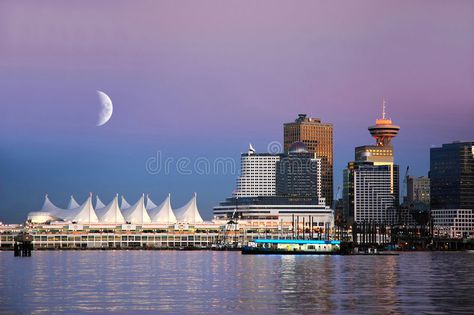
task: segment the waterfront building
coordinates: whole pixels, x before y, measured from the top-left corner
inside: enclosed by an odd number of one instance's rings
[[[176,223],[185,224],[199,224],[204,223],[197,206],[197,198],[195,192],[193,196],[187,204],[175,211],[171,208],[170,195],[168,195],[164,202],[158,206],[153,203],[149,197],[147,202],[150,206],[154,205],[157,206],[148,210],[145,206],[145,197],[143,193],[140,198],[133,206],[129,206],[124,209],[118,207],[118,195],[106,206],[95,209],[92,205],[92,196],[89,196],[87,200],[79,207],[72,209],[62,209],[53,204],[49,199],[48,195],[45,196],[45,200],[40,211],[30,212],[27,218],[27,222],[33,224],[50,224],[48,223],[91,225],[91,224],[119,226],[122,225],[136,225],[143,226],[161,224],[167,225]],[[122,205],[124,205],[125,198],[122,195]]]
[[[259,197],[235,198],[236,197],[228,198],[217,206],[213,208],[214,219],[218,221],[227,221],[235,219],[241,224],[245,224],[251,226],[270,226],[274,227],[295,225],[296,218],[299,226],[305,225],[309,230],[311,223],[314,228],[326,231],[333,228],[334,224],[334,211],[327,206],[319,204],[317,197],[301,197],[279,196],[261,196]]]
[[[276,194],[276,164],[280,159],[279,155],[267,153],[256,153],[255,149],[250,144],[248,151],[241,155],[241,166],[240,175],[237,180],[236,189],[233,194],[236,197],[268,196],[272,196]]]
[[[306,145],[302,142],[295,142],[289,149],[288,154],[282,154],[280,159],[276,165],[276,194],[283,196],[298,196],[317,197],[320,204],[324,205],[326,200],[322,197],[321,176],[321,159],[313,157],[315,156],[309,152]]]
[[[333,198],[333,126],[329,123],[324,123],[318,118],[313,118],[309,117],[305,114],[300,114],[294,122],[286,123],[284,125],[284,152],[288,152],[291,145],[295,142],[299,141],[305,143],[309,152],[315,155],[315,158],[321,159],[321,193],[327,204],[332,206]]]
[[[474,215],[472,209],[431,209],[431,215],[433,227],[433,235],[436,237],[459,238],[463,238],[471,236],[474,236]]]
[[[429,174],[430,180],[430,191],[431,209],[474,209],[474,142],[454,142],[449,144],[444,144],[440,147],[430,149],[430,170]]]
[[[239,224],[250,226],[269,226],[273,227],[295,225],[295,219],[301,227],[314,222],[314,227],[320,230],[329,231],[334,225],[334,211],[326,206],[323,198],[317,193],[321,191],[321,162],[310,153],[303,142],[295,142],[290,148],[289,152],[276,155],[258,154],[251,146],[248,153],[242,155],[241,173],[248,177],[252,174],[246,185],[242,185],[244,176],[240,176],[237,182],[238,187],[232,197],[228,198],[213,209],[214,218],[215,222],[227,222],[238,220]],[[275,185],[272,194],[264,194],[270,189],[257,186],[271,183]],[[262,164],[248,158],[264,159]],[[269,172],[273,172],[272,182],[268,182]],[[258,187],[247,188],[248,182]],[[267,164],[266,168],[261,166]],[[253,173],[249,170],[253,168]]]
[[[407,203],[420,210],[429,210],[430,204],[430,181],[429,177],[425,176],[416,177],[408,176],[406,181],[407,187],[406,185],[407,193]]]
[[[347,167],[343,173],[343,214],[345,219],[349,222],[355,221],[359,223],[365,221],[372,221],[377,223],[392,224],[398,222],[399,194],[399,166],[394,163],[394,158],[392,140],[398,133],[400,127],[393,124],[391,120],[385,116],[385,99],[383,102],[382,118],[376,120],[376,124],[368,128],[369,132],[375,139],[375,145],[368,145],[360,146],[355,148],[355,161],[349,162]]]

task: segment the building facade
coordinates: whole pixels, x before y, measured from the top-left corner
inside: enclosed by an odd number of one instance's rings
[[[287,154],[282,154],[280,159],[276,165],[276,194],[286,196],[296,196],[317,197],[320,204],[325,204],[325,200],[322,196],[321,187],[321,159],[314,158],[314,154],[309,153],[306,145],[301,142],[295,142],[290,148]]]
[[[472,209],[431,209],[431,215],[433,227],[433,235],[436,237],[461,238],[469,237],[474,235],[474,217]]]
[[[299,141],[305,143],[309,152],[316,155],[315,157],[321,159],[321,175],[322,195],[328,205],[332,205],[333,197],[333,128],[332,124],[324,123],[318,118],[311,118],[306,116],[306,114],[300,114],[294,122],[284,124],[284,151],[287,152],[293,143]]]
[[[354,222],[360,222],[369,221],[378,223],[395,224],[398,220],[398,216],[399,192],[397,188],[399,183],[398,174],[398,165],[391,166],[387,165],[359,164],[354,170]]]
[[[431,209],[474,209],[474,142],[456,142],[449,144],[443,144],[442,147],[430,149],[430,197]]]
[[[349,222],[354,221],[358,223],[366,221],[372,221],[377,223],[392,224],[397,223],[399,218],[399,166],[394,163],[394,150],[391,142],[392,138],[396,136],[400,127],[393,124],[391,120],[385,117],[385,102],[383,102],[383,107],[382,118],[376,120],[376,124],[368,128],[369,132],[375,139],[375,145],[368,145],[360,146],[355,148],[355,161],[349,162],[347,167],[343,173],[343,215],[345,220]]]
[[[214,218],[217,222],[229,220],[238,220],[239,224],[243,224],[250,226],[287,227],[291,225],[299,225],[301,229],[303,226],[315,228],[326,231],[333,228],[334,224],[334,211],[325,205],[320,205],[317,198],[311,197],[265,196],[260,197],[228,198],[217,206],[213,208]]]
[[[278,155],[266,153],[256,153],[254,148],[250,145],[248,152],[241,155],[241,168],[240,175],[237,180],[236,189],[232,196],[239,197],[266,196],[272,196],[276,194],[276,163],[280,160],[280,156]]]
[[[421,210],[428,210],[430,203],[430,181],[429,177],[425,176],[416,177],[408,176],[407,179],[407,203]]]

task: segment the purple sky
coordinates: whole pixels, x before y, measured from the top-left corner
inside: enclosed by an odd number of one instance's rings
[[[0,221],[22,221],[28,211],[39,209],[46,191],[59,206],[65,204],[68,195],[74,193],[82,202],[91,190],[108,202],[115,192],[124,193],[133,202],[141,192],[150,192],[157,203],[170,191],[173,195],[173,207],[180,207],[196,190],[204,217],[210,218],[212,207],[234,190],[235,174],[181,175],[176,173],[152,175],[145,171],[145,161],[160,150],[166,158],[231,157],[237,160],[250,141],[260,151],[265,151],[270,141],[282,141],[282,123],[294,120],[298,113],[306,113],[334,124],[335,142],[335,184],[341,185],[343,167],[352,158],[355,146],[373,143],[366,128],[379,116],[382,95],[387,98],[389,115],[402,129],[394,142],[397,160],[403,171],[409,163],[412,175],[422,175],[428,172],[430,146],[458,140],[474,140],[474,1],[129,1],[4,1],[0,2],[0,201]],[[97,90],[108,92],[114,104],[114,113],[110,122],[101,128],[94,126],[98,108]]]

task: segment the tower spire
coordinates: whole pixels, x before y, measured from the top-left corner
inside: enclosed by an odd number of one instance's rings
[[[385,119],[386,115],[386,100],[384,96],[382,99],[382,119]]]

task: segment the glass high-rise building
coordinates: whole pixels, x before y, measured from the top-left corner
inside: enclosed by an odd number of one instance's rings
[[[316,155],[314,157],[321,159],[321,193],[323,198],[325,198],[327,205],[331,206],[333,201],[333,126],[329,123],[324,123],[318,118],[311,118],[304,114],[300,114],[294,122],[286,123],[284,125],[284,152],[287,153],[291,145],[295,142],[299,141],[304,143],[307,147],[309,152]]]
[[[295,142],[290,148],[287,154],[282,154],[280,159],[276,165],[276,195],[298,197],[317,197],[321,204],[324,204],[324,200],[321,195],[321,159],[314,158],[314,154],[310,154],[305,144],[301,142]]]
[[[448,144],[444,144],[440,147],[430,149],[430,189],[431,209],[474,209],[474,142],[456,142]]]

